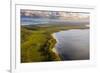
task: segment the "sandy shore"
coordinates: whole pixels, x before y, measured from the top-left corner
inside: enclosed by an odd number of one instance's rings
[[[56,39],[56,40],[58,44],[58,41],[54,32],[53,34],[51,34],[54,39]],[[57,54],[59,53],[57,51],[54,45],[54,49],[53,47],[52,51]],[[56,44],[55,43],[55,45],[56,45]]]
[[[54,39],[56,39],[57,43],[59,42],[57,38],[55,33],[51,34]]]

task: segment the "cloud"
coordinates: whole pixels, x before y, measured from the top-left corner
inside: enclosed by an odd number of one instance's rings
[[[68,11],[64,12],[58,11],[60,12],[56,11],[42,11],[38,10],[40,11],[34,10],[28,10],[22,9],[21,12],[21,16],[28,16],[40,18],[49,18],[47,19],[51,18],[56,19],[69,20],[89,20],[89,13],[85,13],[79,12],[81,13],[77,12],[66,12]]]

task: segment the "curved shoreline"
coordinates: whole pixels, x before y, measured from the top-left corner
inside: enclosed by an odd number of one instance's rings
[[[88,48],[87,45],[85,45],[86,46],[85,49],[84,48],[83,49],[78,45],[74,41],[73,43],[75,43],[76,45],[75,45],[75,49],[72,49],[72,50],[75,50],[77,56],[74,56],[74,53],[71,52],[71,53],[69,52],[70,49],[69,50],[63,50],[66,49],[66,46],[70,46],[70,45],[64,45],[65,46],[65,48],[63,48],[61,47],[60,46],[58,47],[59,43],[63,40],[65,40],[66,37],[61,37],[65,39],[60,39],[60,36],[62,36],[63,34],[60,34],[59,35],[57,33],[59,33],[59,32],[63,33],[62,31],[56,32],[52,34],[53,38],[57,40],[58,45],[56,45],[57,48],[53,48],[58,51],[56,53],[58,53],[59,56],[62,60],[79,60],[79,59],[89,59]],[[71,29],[71,31],[69,31],[69,32],[72,32],[74,30],[76,32],[76,31],[87,31],[88,30],[89,31],[89,29],[85,29],[84,30],[83,29],[81,30],[80,28],[79,30],[76,29]],[[66,55],[64,55],[60,53],[59,52],[65,51],[65,53]],[[65,34],[68,36],[70,34],[64,33]],[[84,52],[81,54],[77,52]],[[78,50],[76,46],[78,46],[79,48]],[[80,50],[79,49],[82,49],[82,51]],[[63,45],[63,44],[60,44],[60,45]],[[68,32],[68,30],[66,30]],[[83,42],[83,44],[85,43]],[[78,56],[79,54],[80,56]],[[66,43],[66,42],[63,42]],[[83,39],[85,39],[83,38]],[[84,53],[86,53],[84,54]],[[79,33],[79,32],[78,32]],[[73,33],[72,33],[73,34]],[[82,39],[82,38],[81,38]],[[67,39],[66,39],[67,40]],[[80,42],[81,43],[81,42]],[[74,46],[74,45],[73,45]],[[84,45],[83,45],[84,46]],[[60,48],[59,48],[60,47]],[[66,54],[67,53],[67,54]],[[71,55],[70,55],[71,54]],[[67,56],[68,55],[68,56]]]
[[[53,52],[55,53],[58,54],[58,53],[56,49],[55,46],[52,49]],[[54,35],[54,33],[50,35],[53,37],[53,39],[55,39],[57,41],[56,43],[58,42],[55,35]],[[56,45],[56,44],[55,44]]]
[[[73,27],[75,26],[71,27],[73,26],[68,27],[64,27],[63,25],[63,27],[59,27],[55,28],[55,26],[53,27],[48,28],[46,27],[37,27],[33,25],[34,26],[27,25],[29,26],[21,26],[21,34],[22,32],[21,37],[22,39],[20,40],[25,42],[21,42],[21,60],[22,64],[24,62],[37,62],[52,61],[60,61],[62,60],[58,50],[58,48],[56,48],[58,42],[59,43],[60,43],[59,39],[56,34],[56,33],[61,31],[73,29],[85,29],[85,27],[75,27],[77,26]],[[30,36],[27,35],[31,34],[30,35]],[[35,49],[32,49],[33,48]]]
[[[55,47],[54,45],[54,48],[53,46],[52,50],[57,56],[59,56],[59,55],[56,48]],[[54,39],[57,41],[56,44],[55,45],[57,44],[58,42],[58,40],[56,38],[55,34],[53,32],[51,35],[53,38]]]

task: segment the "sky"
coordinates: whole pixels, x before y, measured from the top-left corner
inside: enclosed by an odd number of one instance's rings
[[[69,20],[89,20],[89,13],[85,12],[87,13],[83,12],[71,12],[65,11],[67,12],[63,11],[49,11],[37,10],[39,11],[35,10],[23,9],[21,9],[21,16],[28,16],[36,18],[46,18],[50,19],[48,18],[52,19],[56,19]]]

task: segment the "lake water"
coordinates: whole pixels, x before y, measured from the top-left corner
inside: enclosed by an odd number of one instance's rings
[[[62,31],[52,34],[55,35],[56,38],[54,38],[58,41],[57,42],[55,46],[56,50],[63,61],[64,60],[85,60],[89,59],[89,51],[90,53],[89,48],[89,29],[71,29],[73,30]]]

